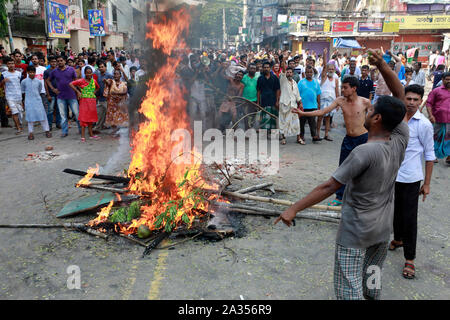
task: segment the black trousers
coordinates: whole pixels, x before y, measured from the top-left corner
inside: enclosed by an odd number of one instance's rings
[[[1,127],[6,127],[8,124],[8,118],[6,112],[6,100],[4,97],[0,97],[0,117]]]
[[[311,137],[315,137],[316,135],[316,117],[300,117],[300,134],[304,139],[305,129],[305,125],[307,121],[310,128],[311,136]],[[316,109],[312,109],[306,110],[305,108],[304,112],[310,112],[318,110]]]
[[[417,217],[420,186],[421,181],[411,183],[405,183],[395,182],[395,196],[394,227],[394,241],[403,241],[404,256],[406,260],[414,260],[416,255],[417,227]]]

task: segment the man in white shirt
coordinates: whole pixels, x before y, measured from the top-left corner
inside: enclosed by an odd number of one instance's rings
[[[434,71],[435,67],[435,62],[437,55],[438,51],[435,53],[431,51],[431,55],[429,56],[428,73],[430,74]]]
[[[22,94],[20,82],[21,80],[22,72],[15,69],[15,64],[14,60],[6,58],[6,63],[8,70],[2,73],[3,79],[4,77],[3,83],[5,87],[5,95],[7,103],[11,111],[12,116],[17,130],[16,134],[22,133],[22,120],[24,111],[22,101]]]
[[[414,82],[415,83],[423,87],[424,87],[426,83],[425,74],[423,70],[421,70],[421,66],[422,66],[421,62],[415,62],[413,66],[414,70],[413,74],[412,79]]]
[[[402,273],[404,278],[411,279],[415,277],[415,272],[414,261],[416,253],[417,227],[417,216],[419,195],[423,194],[423,202],[430,191],[430,182],[432,174],[433,164],[435,159],[433,135],[433,128],[431,123],[418,109],[421,104],[424,93],[424,89],[419,84],[410,85],[405,88],[405,93],[408,125],[409,129],[409,141],[405,152],[405,156],[397,175],[395,186],[394,232],[394,237],[389,246],[389,250],[394,250],[399,247],[403,247],[405,260],[404,268]],[[422,158],[425,160],[425,180],[423,175]],[[422,187],[420,185],[422,180],[424,180]]]
[[[47,69],[43,66],[39,65],[39,59],[37,55],[33,54],[31,57],[31,61],[36,70],[35,77],[36,79],[40,80],[40,81],[42,85],[42,89],[40,93],[41,98],[45,109],[47,110],[48,108],[48,102],[44,79],[44,73]]]

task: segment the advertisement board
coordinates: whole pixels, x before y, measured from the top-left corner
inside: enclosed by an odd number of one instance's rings
[[[371,22],[373,23],[365,22],[359,22],[358,25],[358,32],[382,32],[383,30],[383,23],[381,22]]]
[[[48,37],[53,38],[70,38],[70,34],[68,26],[68,7],[64,5],[50,1],[47,1],[47,27]]]
[[[103,12],[102,10],[88,10],[88,16],[90,35],[93,36],[104,36],[106,35],[105,30]]]

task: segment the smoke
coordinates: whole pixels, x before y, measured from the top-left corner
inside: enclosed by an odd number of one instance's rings
[[[124,163],[129,163],[130,160],[129,157],[130,154],[129,149],[128,128],[122,128],[118,131],[119,137],[119,145],[116,152],[110,157],[108,161],[104,167],[100,167],[99,174],[113,174],[122,168]]]

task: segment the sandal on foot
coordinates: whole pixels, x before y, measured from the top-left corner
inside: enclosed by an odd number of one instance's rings
[[[328,141],[333,141],[333,139],[332,139],[327,136],[325,136],[324,139]]]
[[[407,279],[411,279],[415,278],[415,268],[414,264],[409,263],[405,263],[402,275],[403,275],[403,277]]]
[[[306,144],[302,138],[298,138],[297,140],[297,144],[298,143],[302,145],[305,145]]]
[[[47,138],[51,138],[52,137],[52,133],[49,131],[48,130],[45,134]]]
[[[95,135],[93,136],[91,136],[90,139],[94,140],[98,140],[101,138],[99,136]]]
[[[313,138],[312,140],[313,142],[317,142],[323,140],[323,139],[319,137],[320,138]]]
[[[31,132],[28,136],[28,140],[34,140],[34,136]]]
[[[393,251],[397,248],[402,247],[403,247],[403,243],[399,244],[395,244],[400,242],[402,241],[398,241],[392,240],[390,243],[388,250]]]
[[[81,142],[86,142],[86,139],[85,138],[81,138]]]
[[[282,138],[284,139],[281,139],[281,144],[284,145],[286,144],[286,139]]]
[[[335,206],[340,206],[342,205],[342,201],[336,199],[332,201],[327,204],[328,206],[332,206],[337,207]]]

